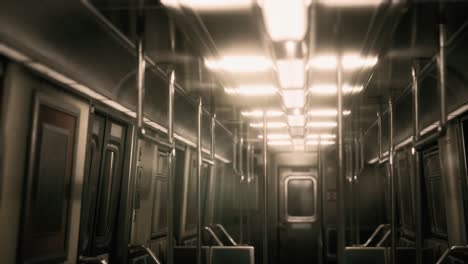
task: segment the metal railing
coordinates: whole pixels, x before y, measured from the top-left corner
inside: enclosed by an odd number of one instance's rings
[[[468,252],[468,245],[466,246],[453,246],[445,251],[444,254],[440,257],[436,263],[437,264],[442,264],[453,252],[457,251],[461,251],[461,252],[465,251]]]
[[[107,260],[104,259],[100,257],[93,257],[83,256],[79,256],[78,263],[87,264],[108,264]]]
[[[147,253],[156,264],[161,264],[161,263],[154,253],[149,247],[142,245],[130,245],[129,247],[130,249],[134,249],[141,250]]]
[[[210,227],[206,226],[205,225],[204,229],[207,233],[211,235],[211,236],[216,242],[218,246],[224,246],[224,245],[221,241],[213,231]]]
[[[384,228],[388,228],[388,224],[381,224],[381,226],[380,224],[368,239],[364,245],[363,243],[363,246],[368,247],[370,244]]]
[[[216,227],[220,229],[221,231],[228,239],[233,246],[237,246],[237,244],[224,227],[224,226],[220,224],[216,224]]]

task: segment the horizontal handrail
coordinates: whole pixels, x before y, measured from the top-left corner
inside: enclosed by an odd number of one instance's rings
[[[391,233],[391,230],[388,230],[384,235],[381,240],[377,243],[376,247],[381,247],[382,245],[387,239]]]
[[[108,264],[107,260],[104,259],[100,257],[93,257],[83,256],[79,256],[79,260],[78,261],[79,263],[90,264],[94,264],[98,263],[103,264]]]
[[[414,144],[414,148],[418,151],[420,151],[424,149],[428,146],[436,142],[437,140],[445,135],[445,127],[441,126],[443,127],[438,127],[437,131],[427,136],[422,138],[416,142]]]
[[[437,264],[442,264],[445,259],[452,253],[455,251],[468,251],[468,245],[466,246],[453,246],[445,251],[443,255],[440,257],[436,263]]]
[[[224,246],[224,245],[221,241],[213,231],[210,227],[206,226],[204,228],[205,232],[206,231],[212,236],[218,245],[219,246]]]
[[[387,225],[389,224],[383,224],[379,225],[369,238],[363,246],[367,247],[375,238],[381,230],[389,226]]]
[[[216,227],[218,227],[228,239],[232,244],[233,246],[237,246],[237,244],[224,227],[224,226],[220,224],[216,224]]]
[[[210,164],[208,165],[214,166],[215,164],[214,160],[210,159],[202,158],[202,161],[205,163]]]
[[[128,247],[135,249],[139,249],[145,251],[151,258],[156,264],[161,264],[161,263],[153,252],[149,247],[142,245],[131,245]]]
[[[163,147],[167,148],[168,150],[172,150],[175,146],[175,144],[172,144],[167,140],[149,135],[140,130],[139,135],[142,139],[145,139],[151,141],[151,142]]]

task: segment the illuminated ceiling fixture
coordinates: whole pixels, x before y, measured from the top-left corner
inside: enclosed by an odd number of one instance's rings
[[[303,108],[305,104],[306,99],[306,95],[303,89],[297,89],[293,90],[283,90],[282,95],[284,106],[287,108]]]
[[[389,1],[385,0],[320,0],[320,4],[331,7],[346,7],[350,8],[369,7],[377,6]]]
[[[263,0],[259,2],[262,9],[263,17],[268,33],[273,41],[299,41],[304,38],[307,30],[308,20],[308,8],[310,4],[310,0]]]
[[[337,123],[333,121],[326,121],[320,122],[316,121],[318,122],[309,122],[307,125],[308,127],[313,128],[332,128],[337,126]]]
[[[291,141],[287,140],[282,140],[280,141],[270,141],[269,140],[268,145],[277,146],[287,146],[291,145]]]
[[[267,138],[270,140],[290,139],[290,135],[288,134],[269,134],[268,136],[267,134]],[[258,138],[263,139],[263,135],[259,135]]]
[[[282,60],[277,60],[276,64],[277,66],[279,83],[283,89],[294,88],[302,88],[305,84],[305,67],[303,59],[280,59]]]
[[[304,115],[289,115],[287,116],[288,124],[291,127],[302,127],[305,125],[306,119]]]
[[[316,109],[315,110],[311,110],[307,113],[311,116],[322,117],[330,117],[337,116],[338,111],[335,109]],[[343,115],[347,115],[351,114],[351,111],[349,110],[344,110],[343,113]]]
[[[265,85],[258,85],[260,86],[252,85],[245,85],[235,88],[229,88],[227,87],[224,89],[226,93],[235,95],[252,96],[260,96],[273,95],[277,93],[277,88],[273,86]]]
[[[238,0],[234,1],[230,0],[161,0],[161,2],[164,6],[172,8],[180,8],[180,6],[203,12],[213,12],[234,11],[239,11],[251,8],[252,4],[252,0]]]
[[[273,67],[271,60],[261,56],[224,56],[219,60],[207,59],[204,61],[207,68],[216,71],[223,71],[235,73],[263,72],[267,71]]]
[[[335,144],[335,141],[325,140],[317,141],[319,140],[310,140],[312,141],[307,141],[306,145],[331,145]]]
[[[293,145],[294,151],[304,151],[305,149],[305,140],[302,138],[294,138],[293,141]]]
[[[255,110],[251,111],[242,111],[241,114],[242,116],[247,117],[263,117],[263,111],[261,110]],[[267,117],[279,117],[284,115],[284,112],[276,110],[268,110],[267,113]]]
[[[307,138],[310,139],[335,139],[336,137],[336,135],[332,134],[311,134],[307,135]]]
[[[378,62],[378,58],[373,56],[364,57],[357,54],[345,54],[343,57],[343,70],[354,70],[362,68],[371,68],[375,66]],[[318,70],[335,70],[337,66],[337,57],[333,55],[323,55],[314,57],[310,60],[307,66],[308,68],[312,68]]]
[[[336,85],[332,84],[317,84],[319,85],[314,85],[309,88],[309,92],[319,95],[335,95],[337,91],[337,89]],[[347,85],[343,85],[343,92],[346,94],[356,94],[362,91],[365,88],[361,85],[353,86]]]
[[[283,128],[287,127],[286,123],[282,122],[267,122],[267,128]],[[259,122],[261,123],[251,123],[250,126],[254,128],[261,128],[263,127],[263,123]]]

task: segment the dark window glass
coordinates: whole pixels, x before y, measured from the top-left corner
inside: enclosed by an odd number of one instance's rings
[[[287,212],[288,216],[293,217],[312,217],[315,213],[315,185],[312,179],[290,179],[287,184]]]
[[[186,231],[190,230],[194,228],[197,222],[197,191],[196,187],[197,175],[197,162],[195,158],[192,158],[192,162],[191,171],[189,175],[188,184],[188,194],[186,221]],[[209,179],[210,172],[210,168],[208,164],[203,164],[202,170],[201,181],[201,205],[202,219],[206,214],[207,205],[207,201],[208,195],[207,194]]]
[[[424,176],[426,183],[426,187],[428,211],[430,219],[431,225],[431,231],[434,235],[439,236],[446,237],[447,233],[446,215],[445,202],[444,192],[442,184],[441,171],[440,163],[439,154],[438,150],[436,150],[425,154],[423,159],[424,165]]]
[[[152,230],[153,234],[164,232],[167,227],[167,203],[166,205],[167,197],[167,183],[168,161],[166,153],[159,153],[158,156],[157,167],[157,171],[154,183],[155,185],[155,199],[153,207],[153,217]]]

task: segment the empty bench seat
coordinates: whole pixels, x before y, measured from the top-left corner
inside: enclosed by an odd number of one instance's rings
[[[228,246],[230,247],[222,246],[214,246],[210,248],[211,262],[210,264],[254,264],[254,248],[251,246]]]
[[[383,264],[387,263],[387,251],[385,247],[346,247],[345,252],[345,264],[361,264],[363,263],[368,264]]]

